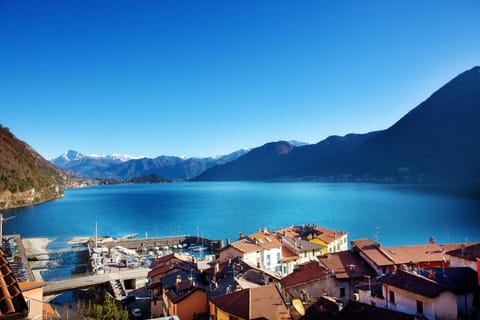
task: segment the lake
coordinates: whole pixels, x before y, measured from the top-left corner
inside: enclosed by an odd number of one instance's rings
[[[252,233],[263,227],[273,230],[291,225],[312,224],[349,232],[349,239],[368,238],[379,241],[384,245],[418,244],[427,243],[430,236],[434,237],[438,243],[472,241],[480,241],[480,200],[435,187],[399,184],[272,182],[183,182],[179,183],[95,186],[85,188],[66,190],[64,198],[35,206],[5,212],[4,234],[18,233],[23,237],[49,237],[61,242],[66,241],[75,236],[93,236],[97,222],[99,235],[118,237],[138,232],[139,237],[159,237],[175,235],[197,235],[215,239],[237,239],[239,232]]]

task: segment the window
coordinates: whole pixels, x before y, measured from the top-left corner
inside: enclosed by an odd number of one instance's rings
[[[279,252],[277,252],[277,263],[280,263],[281,259],[281,253]]]
[[[418,300],[416,301],[417,305],[417,313],[419,314],[423,314],[423,302]]]
[[[343,288],[340,288],[340,297],[345,297],[345,288],[341,287]]]
[[[269,266],[270,266],[271,262],[271,258],[269,254],[267,254],[266,257],[266,265]]]
[[[389,299],[390,303],[395,304],[395,295],[394,291],[389,291]]]

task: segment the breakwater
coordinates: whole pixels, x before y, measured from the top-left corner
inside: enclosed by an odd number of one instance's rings
[[[180,235],[178,236],[155,238],[126,239],[114,239],[107,241],[98,242],[98,245],[106,248],[111,249],[117,246],[121,246],[125,248],[139,251],[144,250],[149,250],[156,247],[163,247],[168,246],[170,249],[181,244],[185,244],[189,245],[200,244],[208,248],[209,251],[214,253],[220,250],[223,246],[223,240],[215,240],[194,236]],[[88,247],[94,247],[94,243],[92,240]]]

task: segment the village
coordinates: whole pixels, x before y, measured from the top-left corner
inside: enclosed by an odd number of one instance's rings
[[[431,237],[425,244],[385,247],[369,239],[357,239],[349,242],[347,232],[329,229],[311,224],[299,226],[292,226],[273,231],[263,228],[252,234],[247,235],[240,233],[236,241],[202,240],[202,245],[195,243],[195,237],[177,237],[165,239],[91,239],[88,243],[93,273],[99,275],[114,275],[107,290],[120,305],[128,310],[131,319],[243,319],[480,319],[480,242],[439,244]],[[17,246],[19,239],[3,238],[1,286],[5,298],[0,303],[1,315],[13,314],[19,310],[28,319],[54,319],[59,317],[53,308],[44,302],[49,287],[48,282],[28,281],[29,268],[8,258],[10,245]],[[121,278],[129,270],[140,270],[140,276]],[[191,253],[210,252],[200,255]]]

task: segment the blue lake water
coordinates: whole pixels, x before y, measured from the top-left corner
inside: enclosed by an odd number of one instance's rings
[[[184,183],[95,186],[86,188],[65,190],[65,198],[35,206],[8,211],[4,217],[15,217],[4,222],[4,234],[20,233],[22,237],[46,237],[57,238],[60,242],[69,240],[74,236],[93,236],[97,222],[99,235],[109,235],[115,237],[136,233],[141,237],[156,237],[185,234],[202,236],[214,239],[237,239],[239,231],[248,234],[263,226],[273,230],[286,226],[311,223],[348,232],[350,240],[367,237],[387,245],[426,243],[431,235],[440,243],[471,241],[480,241],[480,199],[454,194],[431,187],[393,184],[344,183],[276,183],[252,182],[182,182]]]

